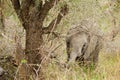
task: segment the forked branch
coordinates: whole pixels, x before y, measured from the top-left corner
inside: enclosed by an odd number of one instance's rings
[[[43,21],[47,15],[50,9],[60,1],[61,0],[50,0],[48,1],[46,0],[45,4],[41,7],[43,8],[40,8],[39,17],[40,17],[40,21]]]
[[[44,34],[48,34],[48,33],[52,32],[52,30],[56,29],[58,24],[59,24],[61,20],[68,12],[68,8],[67,4],[63,6],[58,14],[58,16],[54,19],[53,19],[49,25],[48,26],[48,27],[43,28],[43,32]]]
[[[20,4],[19,0],[11,0],[11,1],[16,12],[19,17],[20,14]]]

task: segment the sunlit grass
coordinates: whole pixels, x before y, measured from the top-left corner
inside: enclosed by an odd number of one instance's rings
[[[54,63],[55,62],[49,64],[47,68],[48,69],[44,69],[44,74],[46,78],[46,80],[119,80],[120,78],[120,55],[116,54],[105,54],[101,53],[99,57],[99,62],[98,67],[94,70],[93,71],[89,70],[84,70],[77,65],[76,64],[72,65],[69,69],[65,68],[62,68],[58,65]]]
[[[43,69],[45,80],[120,80],[120,57],[119,53],[117,54],[101,53],[99,57],[99,61],[98,66],[95,71],[88,70],[84,70],[77,65],[75,64],[70,67],[70,69],[62,68],[57,64],[54,61],[54,60],[50,62],[47,66],[48,67],[43,67]],[[99,26],[103,31],[107,33],[111,28],[113,26],[113,22],[112,24],[111,20],[112,15],[111,17],[109,14],[105,14],[106,10],[106,5],[102,3],[101,5],[103,6],[102,11],[100,8],[95,1],[96,0],[66,0],[66,1],[69,5],[69,14],[64,18],[63,19],[59,25],[59,27],[57,31],[61,31],[59,32],[64,33],[67,31],[67,27],[71,27],[74,23],[76,25],[83,19],[88,18],[91,16],[93,16],[96,20],[98,19]],[[23,33],[22,27],[19,26],[20,23],[19,22],[17,19],[16,15],[13,16],[14,10],[10,8],[7,8],[10,6],[6,6],[4,12],[6,17],[9,17],[9,18],[10,20],[6,22],[6,34],[9,36],[7,37],[14,40],[14,36],[17,35],[22,36],[26,33]],[[7,53],[8,54],[13,53],[14,44],[15,42],[10,42],[7,38],[5,41],[4,39],[0,47],[2,51],[0,52],[3,54]],[[50,15],[49,13],[49,16],[46,21],[45,24],[49,23],[55,16],[57,12],[54,12],[58,9],[54,10],[54,9],[50,12],[54,14]],[[114,16],[116,17],[117,22],[119,22],[120,17],[119,19],[120,14],[114,12]],[[64,55],[64,54],[60,54],[62,58],[62,59],[58,59],[61,63]],[[21,45],[24,45],[25,40],[23,39],[21,39],[21,40],[23,44]],[[60,50],[57,52],[55,53],[62,53],[61,47]],[[104,2],[105,0],[100,0],[99,2]],[[12,23],[16,23],[17,21],[17,24],[15,28],[15,24]],[[59,43],[58,41],[60,40],[57,40],[58,44]],[[109,1],[110,0],[106,0],[107,1]],[[54,42],[55,44],[57,43],[55,42]],[[10,0],[5,0],[8,1]],[[119,43],[118,46],[119,48]],[[5,46],[7,45],[8,47]],[[66,56],[66,51],[65,53]],[[12,16],[10,17],[8,16]],[[66,59],[65,57],[64,59]],[[51,19],[48,19],[49,18]],[[20,34],[21,33],[23,34]]]

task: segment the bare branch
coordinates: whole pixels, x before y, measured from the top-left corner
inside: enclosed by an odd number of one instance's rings
[[[61,20],[68,12],[68,6],[66,5],[64,5],[61,9],[57,17],[53,20],[51,22],[48,27],[43,28],[43,33],[48,34],[46,33],[50,33],[52,30],[56,29],[57,25],[59,24]]]

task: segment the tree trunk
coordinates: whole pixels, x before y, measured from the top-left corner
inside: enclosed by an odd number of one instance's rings
[[[43,23],[47,15],[50,10],[51,9],[61,0],[51,0],[49,1],[45,0],[45,1],[44,5],[42,0],[37,1],[39,0],[11,0],[13,6],[18,16],[18,17],[22,24],[26,32],[26,39],[25,52],[25,56],[27,60],[27,64],[30,64],[35,65],[37,66],[32,66],[32,67],[29,65],[23,64],[21,70],[22,68],[24,74],[20,76],[25,77],[21,80],[31,80],[31,76],[35,76],[34,77],[32,80],[35,80],[36,76],[36,74],[35,74],[33,69],[37,69],[38,68],[37,64],[41,64],[41,63],[43,56],[43,55],[40,48],[42,46],[43,42],[43,34],[48,34],[50,33],[57,28],[57,26],[60,22],[63,17],[68,13],[68,6],[66,5],[63,6],[58,14],[57,17],[52,20],[48,26],[44,27],[43,28]],[[42,70],[38,70],[41,72],[38,74],[42,74]],[[20,73],[22,74],[22,72],[20,69]],[[42,80],[41,77],[40,80]],[[35,3],[38,2],[37,4]]]
[[[37,71],[38,67],[37,64],[40,64],[42,59],[42,54],[39,52],[41,52],[40,47],[41,47],[43,42],[43,39],[42,34],[43,36],[42,29],[39,27],[41,27],[40,24],[38,26],[37,22],[32,22],[30,23],[26,26],[24,26],[28,28],[25,29],[26,33],[26,44],[25,55],[27,62],[27,64],[22,64],[20,71],[21,77],[20,75],[20,79],[22,76],[22,79],[27,80],[31,79],[30,78],[30,75],[33,79],[34,80],[35,80],[36,76],[34,69],[36,69]],[[38,72],[39,75],[39,73],[42,74],[42,72]],[[32,63],[32,67],[31,65]]]
[[[43,41],[42,34],[42,30],[38,28],[37,28],[33,25],[28,26],[31,28],[27,28],[26,31],[26,50],[25,55],[26,53],[28,60],[27,58],[28,62],[29,63],[36,64],[40,63],[41,59],[41,54],[39,54],[40,46],[42,45]]]

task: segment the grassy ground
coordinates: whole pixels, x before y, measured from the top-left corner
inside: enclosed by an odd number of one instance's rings
[[[57,64],[56,64],[54,60],[51,60],[49,64],[45,67],[43,67],[43,69],[44,75],[46,79],[44,80],[120,80],[120,53],[114,54],[104,53],[104,52],[100,54],[99,59],[98,67],[94,71],[86,70],[81,68],[77,65],[75,64],[70,67],[70,69],[61,68],[61,66]],[[69,8],[69,13],[61,22],[57,31],[61,33],[66,33],[69,27],[70,27],[73,25],[77,25],[83,19],[85,19],[91,17],[95,18],[98,22],[99,27],[106,33],[109,32],[109,31],[113,25],[112,20],[112,16],[108,14],[109,5],[108,5],[107,1],[111,1],[110,0],[106,0],[104,3],[105,0],[99,0],[97,4],[95,1],[97,0],[63,0],[66,1],[68,3],[70,10]],[[10,10],[6,5],[5,14],[5,15],[10,16],[6,22],[6,35],[3,40],[0,37],[0,44],[1,42],[0,49],[0,54],[13,54],[15,50],[15,43],[16,45],[15,38],[17,36],[19,36],[21,40],[22,45],[24,48],[25,40],[25,33],[18,20],[16,16],[13,16],[13,12],[14,10],[10,8]],[[62,45],[62,49],[60,48],[59,50],[55,51],[56,55],[61,59],[57,60],[64,63],[66,59],[66,53],[64,50],[65,50],[65,46],[63,46]],[[56,15],[57,11],[53,9],[52,11],[51,9],[51,16],[50,14],[46,21],[45,23],[45,27],[50,20],[48,18],[52,19],[51,18]],[[113,12],[113,14],[116,18],[117,22],[118,25],[120,23],[119,16],[119,12]],[[56,45],[60,45],[58,44],[62,42],[58,40],[54,41],[54,44],[49,51],[51,51],[55,46]],[[120,43],[118,43],[120,40],[117,39],[116,43],[115,44],[118,48]],[[117,50],[116,47],[115,47],[111,44],[113,46],[108,46],[111,47],[110,50],[114,48]],[[64,45],[66,44],[64,42]],[[119,51],[120,49],[120,48],[118,49]],[[8,1],[10,0],[6,0]],[[118,37],[120,37],[119,35]],[[65,54],[63,54],[64,52]]]
[[[75,65],[75,64],[70,67],[70,69],[60,68],[60,66],[56,65],[54,62],[49,64],[48,67],[48,69],[45,69],[43,70],[45,74],[46,80],[120,80],[120,55],[116,54],[112,55],[114,54],[105,54],[101,53],[99,57],[100,57],[98,67],[97,66],[96,70],[92,71],[90,70],[86,70],[82,68],[81,68],[77,65]]]

